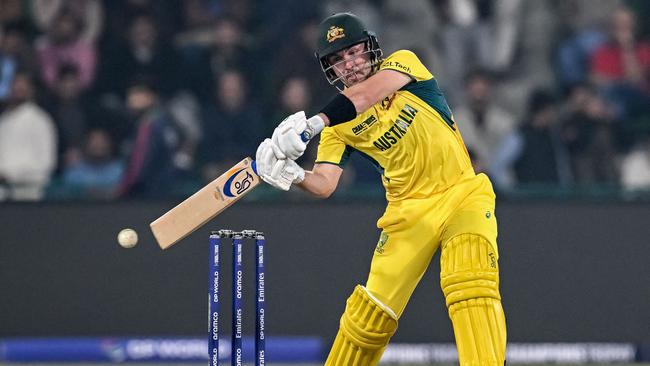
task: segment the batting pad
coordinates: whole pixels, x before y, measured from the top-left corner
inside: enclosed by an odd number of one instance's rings
[[[371,295],[365,287],[357,285],[352,294],[348,299],[345,311],[340,322],[340,328],[324,366],[336,366],[349,365],[370,366],[378,363],[390,339],[397,329],[397,317],[394,312]]]
[[[443,245],[441,256],[441,286],[446,299],[449,315],[453,325],[461,366],[505,365],[506,331],[505,316],[500,302],[498,265],[495,249],[483,236],[472,234],[461,234],[452,238]]]

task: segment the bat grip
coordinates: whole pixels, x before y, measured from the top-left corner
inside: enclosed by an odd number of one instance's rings
[[[258,172],[257,171],[256,162],[254,159],[251,164],[251,166],[255,174],[259,176]]]
[[[308,142],[311,138],[311,133],[306,130],[300,134],[300,136],[302,141],[304,142]]]

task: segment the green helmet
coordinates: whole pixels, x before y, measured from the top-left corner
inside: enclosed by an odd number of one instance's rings
[[[327,61],[327,56],[344,49],[359,43],[366,43],[366,52],[370,53],[371,67],[376,68],[381,60],[382,52],[379,46],[375,33],[368,30],[363,22],[355,15],[347,12],[334,14],[322,21],[318,28],[318,37],[317,50],[315,54],[321,65],[322,69],[330,83],[333,84],[339,79],[334,72],[332,65]]]

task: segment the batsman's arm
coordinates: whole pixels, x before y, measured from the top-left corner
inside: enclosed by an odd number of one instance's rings
[[[344,90],[340,93],[347,97],[352,102],[358,114],[364,112],[375,104],[394,93],[409,83],[413,81],[412,77],[402,72],[387,69],[379,71],[367,79]]]
[[[323,121],[325,126],[332,126],[352,120],[360,113],[364,112],[374,105],[397,91],[409,83],[413,81],[412,77],[406,74],[392,70],[381,70],[367,79],[344,90],[333,98],[321,111],[318,115]]]
[[[295,184],[300,188],[320,198],[327,198],[335,191],[342,173],[343,169],[336,165],[332,164],[322,164],[315,164],[313,171],[305,171],[305,178],[301,183]]]
[[[381,70],[366,80],[360,83],[347,88],[335,97],[315,116],[308,120],[308,127],[313,118],[319,117],[325,126],[332,126],[349,121],[355,118],[357,114],[365,111],[375,104],[402,88],[413,80],[409,75],[393,70]],[[307,143],[315,134],[313,128],[309,128],[299,135],[303,142]]]

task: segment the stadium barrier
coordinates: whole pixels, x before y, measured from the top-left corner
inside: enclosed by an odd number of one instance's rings
[[[0,340],[0,362],[94,362],[117,363],[140,362],[202,362],[208,360],[208,347],[206,338],[10,338]],[[566,363],[574,364],[649,362],[650,358],[649,348],[631,343],[509,343],[507,350],[507,361],[512,364]],[[267,337],[267,360],[274,363],[316,363],[324,361],[328,346],[318,337]],[[382,359],[382,363],[405,364],[453,363],[458,361],[455,345],[451,343],[396,343],[390,345]],[[227,361],[230,357],[230,339],[224,339],[220,345],[220,360]],[[252,355],[254,342],[252,337],[244,337],[244,349],[247,355]],[[244,362],[252,362],[252,357],[245,358]]]

